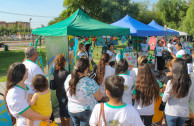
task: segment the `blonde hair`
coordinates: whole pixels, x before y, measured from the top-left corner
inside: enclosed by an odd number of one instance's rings
[[[145,59],[146,61],[147,57],[146,55],[141,55],[140,57],[139,55],[137,62],[138,60],[138,64],[141,64]]]

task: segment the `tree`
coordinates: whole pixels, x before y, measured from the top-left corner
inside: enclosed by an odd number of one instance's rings
[[[63,5],[65,9],[60,15],[49,22],[48,25],[54,24],[67,18],[76,11],[76,10],[81,8],[83,11],[91,17],[97,20],[107,23],[112,23],[122,18],[127,14],[129,14],[133,17],[135,17],[137,16],[139,11],[138,4],[134,2],[130,2],[129,0],[65,0],[63,4]]]
[[[176,29],[178,29],[182,21],[186,14],[186,12],[188,8],[188,6],[185,0],[181,1],[183,0],[159,0],[157,3],[157,11],[158,15],[160,15],[162,20],[164,24],[166,24],[170,27]]]
[[[183,27],[182,27],[184,31],[190,34],[190,35],[194,35],[194,2],[192,2],[191,6],[189,8],[186,13],[186,16],[183,21]]]

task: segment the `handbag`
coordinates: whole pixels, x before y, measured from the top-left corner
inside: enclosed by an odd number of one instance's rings
[[[52,90],[56,90],[56,85],[55,80],[50,80],[50,89]]]
[[[98,125],[96,126],[100,126],[100,122],[101,114],[102,114],[105,125],[106,126],[107,126],[105,117],[104,108],[104,103],[101,103],[100,112],[99,116]]]
[[[162,101],[159,107],[160,112],[161,111],[164,111],[166,103],[167,102],[164,102]]]

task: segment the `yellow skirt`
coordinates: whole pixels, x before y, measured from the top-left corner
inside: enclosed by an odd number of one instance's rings
[[[155,112],[153,117],[152,122],[157,122],[161,121],[162,118],[164,114],[162,110],[161,112],[159,109],[162,99],[160,96],[159,99],[155,101],[155,103],[154,112]]]

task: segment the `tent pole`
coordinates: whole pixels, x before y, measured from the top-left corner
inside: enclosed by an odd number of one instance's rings
[[[68,56],[67,57],[68,61],[69,73],[71,72],[70,68],[70,64],[69,51],[69,36],[67,37],[68,41]]]
[[[137,59],[138,57],[138,43],[137,45],[138,40],[138,36],[136,36],[136,43],[137,55]]]

